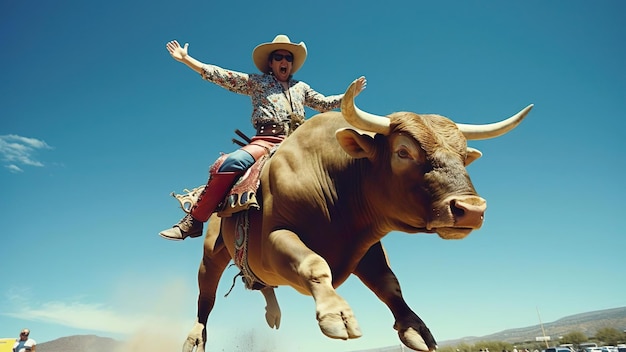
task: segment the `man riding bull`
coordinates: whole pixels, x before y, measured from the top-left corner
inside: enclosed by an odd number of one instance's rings
[[[344,94],[325,96],[317,92],[304,82],[293,79],[293,74],[299,70],[306,59],[307,51],[304,43],[295,44],[285,35],[277,35],[272,42],[264,43],[255,47],[252,53],[254,63],[262,74],[246,74],[199,62],[188,54],[188,44],[182,46],[175,40],[167,43],[166,48],[174,59],[185,64],[198,73],[205,79],[231,91],[250,96],[253,108],[251,121],[257,132],[249,144],[219,159],[210,169],[208,182],[187,215],[171,228],[160,232],[161,237],[172,240],[182,240],[188,237],[197,237],[202,235],[203,225],[224,199],[237,179],[262,156],[279,143],[303,121],[305,114],[305,106],[321,112],[332,110],[340,106]],[[356,96],[366,87],[366,77],[359,77],[356,81]]]

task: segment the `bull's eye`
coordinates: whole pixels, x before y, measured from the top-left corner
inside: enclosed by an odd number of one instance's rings
[[[398,158],[399,157],[404,159],[409,158],[410,158],[410,154],[407,149],[403,148],[402,148],[397,151]]]

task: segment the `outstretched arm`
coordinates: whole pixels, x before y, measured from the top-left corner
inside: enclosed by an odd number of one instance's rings
[[[202,72],[203,63],[188,55],[188,48],[189,44],[187,42],[182,48],[176,40],[174,40],[167,43],[166,47],[171,56],[176,60],[186,65],[190,68],[198,73]]]
[[[182,46],[175,40],[166,43],[166,47],[171,56],[176,60],[186,65],[193,70],[201,75],[203,79],[207,80],[231,91],[241,94],[250,95],[249,75],[244,73],[237,72],[232,70],[224,69],[215,65],[206,64],[195,59],[188,54],[188,43]]]
[[[319,93],[312,89],[307,85],[307,89],[306,96],[305,105],[319,112],[324,112],[329,111],[333,109],[339,108],[344,95],[345,94],[341,94],[329,96],[325,96]],[[361,76],[354,81],[356,84],[356,91],[355,96],[362,92],[366,88],[367,82],[365,77]]]

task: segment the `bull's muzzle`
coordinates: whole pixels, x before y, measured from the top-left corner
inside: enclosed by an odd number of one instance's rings
[[[459,197],[451,197],[449,200],[449,208],[453,218],[455,227],[477,229],[481,227],[484,219],[484,215],[486,208],[486,202],[483,198],[476,196],[463,196]]]

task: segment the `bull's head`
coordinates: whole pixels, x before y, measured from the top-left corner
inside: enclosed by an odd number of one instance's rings
[[[467,140],[476,140],[493,138],[503,135],[517,126],[534,105],[529,106],[513,116],[500,122],[483,125],[456,124],[447,118],[437,115],[419,115],[412,113],[395,113],[387,117],[370,114],[359,109],[354,103],[355,84],[353,83],[347,90],[342,101],[341,111],[346,121],[356,128],[370,133],[360,133],[353,129],[342,129],[336,132],[337,139],[344,150],[354,158],[367,158],[374,163],[380,163],[389,160],[389,173],[379,176],[393,183],[393,187],[387,187],[384,192],[397,194],[390,194],[392,199],[406,199],[402,204],[385,204],[396,225],[401,224],[398,229],[407,232],[435,232],[441,237],[447,239],[463,238],[473,230],[482,227],[486,201],[477,194],[464,167],[481,156],[480,151],[467,147]],[[385,136],[387,154],[384,160],[375,160],[381,158],[380,151],[374,137],[375,133]]]

